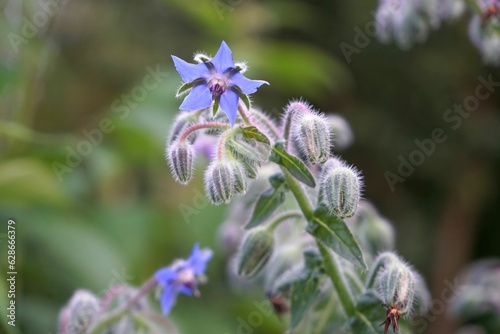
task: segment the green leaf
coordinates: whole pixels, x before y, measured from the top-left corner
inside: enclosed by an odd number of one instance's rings
[[[376,291],[369,289],[360,298],[356,306],[356,316],[349,320],[351,329],[352,329],[353,333],[372,334],[377,334],[381,332],[380,325],[385,319],[385,309],[381,305],[381,301],[377,295]]]
[[[247,95],[242,92],[240,88],[236,86],[232,86],[232,87],[238,94],[240,98],[243,102],[248,110],[250,109],[250,101]]]
[[[296,179],[310,187],[314,188],[316,185],[313,175],[311,173],[304,163],[298,158],[289,154],[284,148],[282,142],[277,142],[273,148],[271,153],[270,160],[286,168]]]
[[[247,127],[241,127],[242,133],[244,137],[248,139],[251,138],[268,145],[270,145],[270,140],[261,132],[254,126],[249,126]]]
[[[364,269],[367,267],[360,247],[345,222],[337,216],[328,213],[328,211],[324,206],[320,206],[315,212],[307,227],[307,231],[319,241],[342,257],[354,264]]]
[[[213,104],[212,109],[213,107],[212,112],[212,116],[215,117],[219,109],[219,103],[220,98],[216,98]]]
[[[292,283],[291,290],[291,313],[290,330],[297,326],[317,300],[320,295],[320,278],[323,273],[322,260],[318,253],[311,251],[304,251],[305,262],[305,266],[303,271],[298,279]]]
[[[271,187],[262,193],[256,203],[251,219],[245,227],[245,229],[250,229],[259,225],[263,223],[285,200],[286,191],[286,187],[284,183],[282,185],[276,188]]]
[[[187,83],[185,83],[178,89],[176,93],[176,97],[179,97],[183,95],[195,85],[204,80],[195,80],[195,81]]]

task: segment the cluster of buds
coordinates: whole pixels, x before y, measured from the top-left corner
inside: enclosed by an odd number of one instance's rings
[[[475,0],[480,11],[480,12],[472,17],[469,27],[469,35],[471,40],[482,55],[484,62],[494,65],[500,65],[500,0]]]
[[[341,150],[352,144],[352,131],[344,119],[336,115],[324,116],[305,101],[292,101],[287,105],[280,125],[258,109],[251,107],[245,94],[252,93],[265,82],[246,79],[241,75],[247,66],[234,64],[230,51],[224,42],[215,57],[195,55],[196,66],[174,58],[175,65],[185,83],[179,90],[182,94],[190,92],[179,109],[185,110],[176,119],[167,142],[167,157],[174,179],[183,185],[192,180],[197,146],[209,137],[213,146],[210,162],[204,174],[205,193],[212,204],[232,203],[233,207],[226,222],[220,227],[221,238],[231,255],[232,279],[243,285],[242,278],[252,278],[251,282],[262,283],[275,310],[280,313],[291,311],[291,329],[295,329],[309,308],[325,295],[333,295],[343,299],[350,291],[331,293],[339,287],[325,282],[336,279],[332,272],[333,261],[339,257],[339,275],[349,282],[349,288],[357,298],[370,289],[362,290],[364,277],[356,267],[365,268],[367,259],[374,264],[371,269],[379,291],[377,296],[387,307],[385,331],[391,326],[396,330],[399,326],[399,316],[410,313],[420,284],[418,275],[395,255],[374,259],[379,252],[393,249],[394,235],[392,228],[370,205],[365,203],[358,214],[363,186],[362,175],[357,169],[332,155],[334,144]],[[382,32],[391,35],[406,47],[416,39],[411,34],[425,35],[434,22],[429,7],[431,0],[417,1],[382,1],[390,4],[392,17],[384,16],[386,26]],[[187,270],[180,270],[175,266],[164,271],[159,279],[166,286],[174,285],[182,293],[187,278],[190,283],[196,275],[184,275],[195,271],[187,261]],[[167,314],[173,297],[169,296],[162,305]],[[361,247],[353,237],[360,233]],[[293,194],[297,201],[290,200],[289,192]],[[364,258],[362,247],[370,255]],[[351,227],[344,219],[354,221]],[[204,131],[203,135],[195,135],[200,130]]]
[[[430,31],[439,26],[439,18],[436,6],[435,0],[380,0],[376,15],[376,21],[377,35],[381,42],[387,43],[394,40],[397,45],[403,49],[407,49],[416,43],[421,43],[425,41]]]
[[[459,18],[468,6],[473,14],[469,27],[469,35],[472,42],[480,52],[484,62],[493,65],[500,65],[500,0],[472,0],[468,1],[460,0],[379,0],[376,16],[376,27],[377,35],[380,41],[386,43],[393,41],[403,49],[408,49],[416,43],[424,42],[427,38],[429,32],[439,27],[442,21],[450,21]]]

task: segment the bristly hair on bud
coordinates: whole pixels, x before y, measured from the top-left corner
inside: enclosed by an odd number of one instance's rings
[[[223,203],[229,203],[234,195],[236,194],[235,166],[230,161],[224,161],[214,160],[208,167],[205,173],[205,179],[204,177],[206,195],[211,202],[215,205],[219,205]]]
[[[362,178],[358,170],[351,166],[341,166],[337,167],[331,167],[323,172],[320,187],[320,194],[323,204],[325,204],[331,214],[334,214],[343,219],[354,216],[356,213],[361,196],[362,189],[363,187]]]
[[[330,157],[330,130],[327,121],[325,117],[313,111],[299,114],[298,113],[296,122],[294,122],[293,131],[294,138],[297,143],[299,148],[308,161],[314,164],[324,163]]]
[[[234,190],[236,194],[240,194],[240,193],[244,194],[247,190],[248,186],[247,181],[247,175],[244,166],[238,161],[231,161],[232,168],[234,177]]]
[[[166,155],[172,175],[177,182],[184,185],[188,184],[193,178],[194,164],[196,153],[194,146],[185,141],[181,142],[180,141],[176,141],[167,148]]]
[[[270,259],[274,249],[274,241],[273,229],[269,229],[265,227],[258,227],[251,230],[246,234],[240,247],[238,258],[238,265],[237,269],[239,275],[249,278],[253,277],[261,271]]]
[[[382,266],[381,261],[385,260],[383,266],[378,273],[376,280],[376,285],[378,289],[379,295],[386,309],[386,319],[380,326],[384,325],[384,334],[385,334],[392,325],[393,331],[399,330],[399,319],[401,315],[410,315],[414,306],[419,298],[418,294],[426,295],[426,290],[425,285],[417,272],[395,254],[386,252],[381,254],[375,262]]]

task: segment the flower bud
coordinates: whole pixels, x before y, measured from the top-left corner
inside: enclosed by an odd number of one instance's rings
[[[499,30],[500,24],[500,19],[496,19],[484,20],[482,16],[474,14],[469,25],[469,37],[481,54],[485,63],[493,65],[500,65],[500,34]],[[485,13],[489,12],[485,1],[481,7]]]
[[[311,113],[301,114],[298,119],[294,131],[295,139],[301,151],[311,163],[316,164],[325,162],[330,157],[330,133],[328,125],[325,119],[321,116],[312,112]]]
[[[255,161],[243,161],[241,162],[244,168],[244,171],[247,177],[251,179],[253,179],[257,178],[258,174],[258,170],[261,165],[259,162]]]
[[[181,184],[185,185],[189,183],[193,177],[195,155],[195,151],[194,146],[185,142],[179,142],[177,141],[168,147],[167,153],[167,157],[171,173],[175,180]]]
[[[171,128],[167,141],[167,145],[171,145],[180,135],[180,134],[192,124],[193,118],[192,112],[184,111],[179,114],[175,119]],[[196,138],[196,132],[192,132],[187,138],[190,143],[193,143]]]
[[[265,158],[258,149],[247,141],[241,138],[231,138],[227,140],[226,145],[237,158],[242,161],[255,161],[259,162],[265,160]]]
[[[273,253],[274,245],[274,237],[272,231],[264,227],[259,227],[249,231],[245,237],[240,248],[238,263],[238,274],[249,278],[253,277],[259,273],[267,263]]]
[[[245,169],[241,163],[237,161],[232,161],[231,164],[233,170],[234,178],[234,189],[235,193],[239,194],[240,193],[245,193],[247,189],[247,178],[246,174]]]
[[[89,329],[98,315],[100,307],[100,301],[91,293],[85,290],[77,290],[73,295],[67,305],[61,312],[59,318],[59,334],[82,334],[87,333]]]
[[[207,196],[214,205],[218,205],[224,203],[228,204],[235,193],[235,173],[234,166],[230,163],[215,160],[209,165],[205,173],[205,188]]]
[[[322,201],[331,213],[335,214],[342,219],[354,216],[357,210],[362,187],[361,177],[358,171],[351,167],[338,167],[336,168],[332,168],[325,173],[321,181],[320,189]]]
[[[344,150],[352,144],[353,140],[353,133],[349,124],[344,118],[338,115],[328,115],[327,118],[328,124],[330,129],[331,141],[334,145],[336,150]]]
[[[401,315],[410,312],[414,302],[415,292],[415,287],[417,279],[416,273],[405,263],[400,260],[388,262],[384,269],[379,274],[377,277],[377,283],[382,301],[389,307],[396,308]]]

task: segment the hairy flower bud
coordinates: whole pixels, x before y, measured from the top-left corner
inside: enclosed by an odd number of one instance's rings
[[[382,301],[389,307],[397,308],[399,314],[409,313],[411,310],[414,302],[415,290],[418,274],[414,273],[411,267],[401,261],[390,261],[379,274],[377,277],[377,284]]]
[[[245,169],[241,163],[237,161],[232,161],[234,162],[231,162],[232,167],[234,176],[234,189],[235,193],[239,194],[240,193],[245,193],[247,189],[247,178],[246,174]]]
[[[299,115],[296,126],[294,128],[294,133],[295,139],[301,151],[311,163],[316,164],[325,162],[330,157],[330,130],[327,121],[321,116],[313,112]]]
[[[91,293],[85,290],[77,290],[73,295],[67,305],[61,312],[59,318],[59,334],[82,334],[87,333],[92,324],[97,317],[100,307],[100,300]]]
[[[469,37],[473,43],[482,55],[484,62],[493,65],[500,65],[500,34],[499,30],[500,24],[500,18],[496,17],[492,17],[491,19],[485,21],[481,15],[474,15],[469,25]],[[488,9],[486,1],[478,2],[486,14]]]
[[[259,273],[267,263],[273,253],[274,245],[274,238],[272,230],[270,230],[264,227],[259,227],[249,231],[242,242],[240,249],[238,261],[238,274],[249,278],[253,277]]]
[[[330,213],[336,214],[339,218],[346,218],[354,216],[357,210],[362,188],[362,181],[358,171],[351,167],[343,167],[331,168],[324,173],[323,172],[320,188],[321,195],[323,204],[325,204]]]
[[[179,114],[175,119],[170,130],[167,142],[167,146],[171,145],[174,141],[178,139],[182,132],[189,127],[194,119],[192,112],[184,111]],[[196,137],[196,132],[192,132],[186,139],[191,143],[195,142]]]
[[[255,147],[257,146],[252,144],[246,140],[242,138],[231,138],[227,140],[226,145],[237,158],[242,161],[255,161],[259,162],[264,161],[266,157]]]
[[[214,205],[218,205],[224,203],[228,204],[235,193],[235,172],[234,167],[231,162],[218,161],[216,160],[210,164],[205,173],[205,186],[206,194],[209,199]]]
[[[255,161],[242,161],[242,164],[244,168],[245,173],[248,178],[253,179],[257,178],[258,174],[258,170],[261,165],[259,162]]]
[[[186,142],[181,142],[177,141],[168,147],[167,152],[167,158],[172,175],[176,181],[183,185],[188,184],[191,180],[193,176],[195,155],[195,148],[190,144]]]

